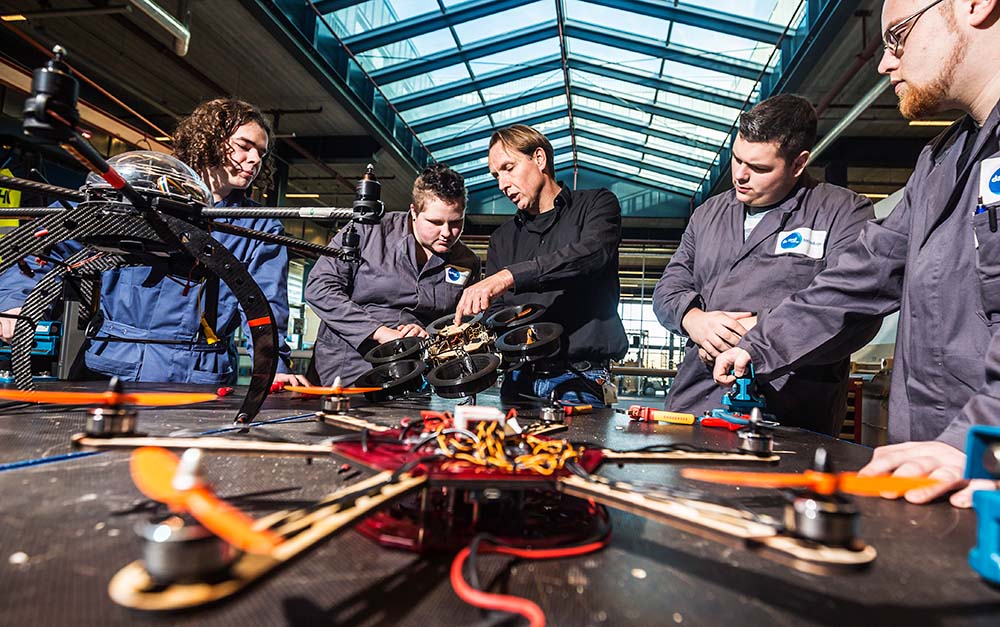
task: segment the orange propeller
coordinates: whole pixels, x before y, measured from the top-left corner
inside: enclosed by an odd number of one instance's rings
[[[134,393],[125,393],[112,391],[98,392],[42,391],[0,390],[0,399],[24,402],[43,403],[67,405],[106,405],[111,406],[122,405],[173,406],[205,402],[217,398],[217,394],[205,393],[138,392]]]
[[[860,476],[853,472],[829,473],[807,470],[801,474],[767,473],[686,468],[681,470],[681,475],[686,478],[709,482],[754,487],[800,487],[809,489],[819,494],[829,495],[838,492],[867,496],[877,496],[883,493],[900,493],[937,484],[938,480],[922,477],[899,477],[886,475]]]
[[[382,387],[349,387],[335,386],[329,387],[307,386],[300,386],[286,385],[284,389],[305,394],[338,396],[360,394],[371,392],[381,391]]]
[[[167,504],[172,510],[189,513],[209,530],[230,544],[243,551],[258,554],[267,554],[282,541],[281,537],[270,531],[253,529],[254,520],[236,508],[218,498],[209,487],[202,482],[197,482],[188,489],[179,489],[174,486],[174,480],[179,464],[177,456],[165,449],[157,447],[141,447],[132,452],[130,465],[131,473],[134,482],[141,492],[153,500]]]

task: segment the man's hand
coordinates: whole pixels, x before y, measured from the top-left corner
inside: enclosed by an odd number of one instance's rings
[[[274,384],[281,383],[286,385],[307,386],[312,386],[311,382],[303,375],[290,373],[276,373],[272,385]]]
[[[383,325],[378,328],[372,335],[372,339],[378,343],[383,344],[393,340],[401,338],[405,336],[400,331]]]
[[[736,347],[722,353],[715,358],[715,364],[713,372],[713,377],[717,383],[724,386],[731,385],[735,382],[737,377],[741,377],[745,375],[751,362],[751,356],[746,350]],[[734,374],[730,374],[731,369]]]
[[[17,318],[0,317],[0,340],[8,343],[13,339],[14,331],[17,322]],[[21,311],[20,307],[5,310],[3,313],[14,315],[18,315]]]
[[[429,335],[424,328],[419,325],[414,323],[403,324],[396,327],[396,331],[400,333],[402,337],[429,337]]]
[[[702,348],[698,347],[698,357],[705,365],[710,367],[713,366],[715,359],[706,351]]]
[[[917,504],[925,504],[953,490],[959,490],[948,499],[953,506],[967,508],[971,506],[972,492],[979,489],[992,489],[993,482],[986,480],[976,480],[969,482],[964,479],[966,456],[963,452],[945,443],[934,441],[903,442],[902,443],[880,447],[875,450],[871,461],[858,472],[860,476],[888,474],[904,477],[926,476],[940,481],[939,485],[907,491],[903,496],[907,501]],[[885,493],[883,498],[898,498],[899,494]]]
[[[454,324],[460,324],[464,316],[477,314],[488,309],[493,299],[514,287],[514,278],[511,272],[505,268],[498,272],[468,287],[464,290],[456,310]]]
[[[693,342],[706,351],[710,357],[715,358],[721,353],[735,346],[747,330],[741,322],[742,320],[755,317],[749,312],[738,312],[716,311],[706,312],[696,307],[686,313],[682,321],[682,326]]]

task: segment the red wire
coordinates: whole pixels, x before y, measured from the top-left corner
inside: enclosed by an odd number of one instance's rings
[[[465,602],[480,608],[505,611],[518,614],[528,619],[530,627],[545,627],[545,614],[538,605],[530,600],[510,595],[494,594],[475,589],[466,582],[463,572],[464,563],[470,553],[470,548],[466,547],[457,554],[453,562],[450,572],[451,583],[457,595]],[[608,544],[609,536],[599,541],[577,546],[551,549],[526,549],[489,545],[484,542],[480,544],[479,553],[504,554],[526,559],[550,559],[582,555],[602,549]]]

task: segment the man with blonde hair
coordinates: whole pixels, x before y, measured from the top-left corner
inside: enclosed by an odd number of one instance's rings
[[[620,288],[618,275],[621,211],[617,198],[608,190],[571,190],[556,181],[551,143],[540,132],[528,126],[516,125],[496,131],[490,139],[488,165],[502,193],[517,207],[515,215],[492,234],[487,255],[487,278],[463,291],[455,319],[509,305],[532,304],[547,308],[542,320],[559,323],[564,328],[560,353],[554,357],[513,371],[505,378],[500,395],[507,402],[522,402],[528,397],[555,397],[567,401],[602,405],[613,400],[609,378],[610,360],[622,358],[627,350],[627,340],[618,311]]]

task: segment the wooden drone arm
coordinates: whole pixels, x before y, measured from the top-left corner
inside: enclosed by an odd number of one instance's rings
[[[329,505],[288,512],[280,512],[258,519],[253,527],[258,530],[267,529],[287,538],[271,551],[271,556],[283,562],[315,545],[319,541],[351,527],[356,521],[375,510],[417,489],[426,483],[427,475],[415,476],[403,473],[393,480],[393,471],[385,471],[367,479],[344,488],[325,497],[320,503],[329,502]]]

